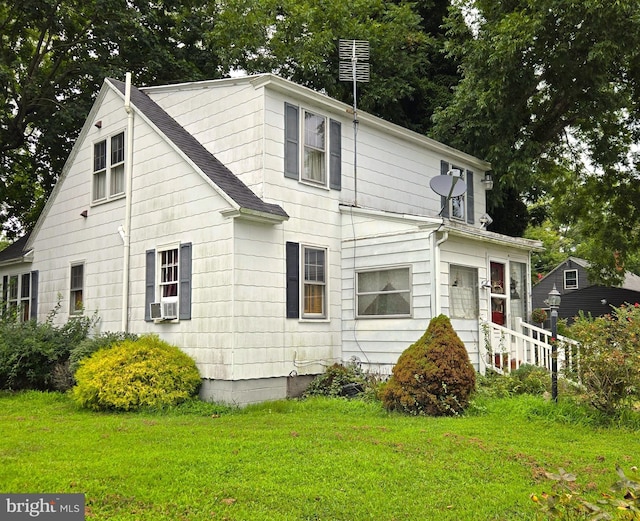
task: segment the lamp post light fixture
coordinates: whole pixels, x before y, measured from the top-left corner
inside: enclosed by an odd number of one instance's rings
[[[558,370],[557,359],[558,355],[557,350],[557,332],[558,310],[561,300],[561,295],[554,284],[553,289],[549,292],[547,302],[551,311],[550,315],[552,343],[551,368],[551,388],[552,398],[554,402],[557,402],[558,392],[557,382]]]

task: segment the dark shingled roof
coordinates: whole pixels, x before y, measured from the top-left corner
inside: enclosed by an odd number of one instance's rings
[[[211,153],[194,137],[146,94],[133,86],[131,86],[131,102],[151,121],[184,153],[223,191],[242,209],[245,209],[287,219],[288,215],[279,205],[267,203],[260,198],[246,185]],[[108,81],[122,93],[125,94],[125,82],[109,78]]]
[[[25,247],[29,237],[29,234],[26,234],[16,241],[0,252],[0,262],[15,260],[21,259],[27,251],[25,251]]]

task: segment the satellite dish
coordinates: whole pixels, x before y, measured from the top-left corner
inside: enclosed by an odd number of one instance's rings
[[[466,184],[462,178],[455,175],[438,175],[430,180],[430,188],[437,194],[447,198],[458,197],[462,195],[466,192]]]

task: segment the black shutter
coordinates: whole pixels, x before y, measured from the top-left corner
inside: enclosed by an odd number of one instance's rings
[[[441,196],[441,205],[442,209],[441,214],[442,217],[449,217],[449,199],[445,196]],[[449,170],[449,163],[441,160],[441,175],[446,175]]]
[[[30,319],[37,319],[38,295],[39,273],[38,269],[31,272],[31,291],[30,314]]]
[[[0,311],[0,317],[6,309],[8,298],[8,276],[4,275],[2,281],[2,301],[0,304],[2,305],[2,309]]]
[[[284,162],[284,173],[285,177],[299,180],[299,130],[298,107],[285,102],[285,139]]]
[[[179,315],[179,319],[184,320],[191,320],[191,288],[192,266],[192,243],[185,243],[180,246],[179,268],[180,270],[179,278],[180,288]]]
[[[156,255],[155,250],[146,250],[146,262],[145,285],[145,309],[144,313],[145,321],[149,322],[152,321],[151,317],[150,304],[155,301],[155,265]]]
[[[474,224],[474,174],[471,170],[467,170],[466,177],[466,185],[467,189],[466,193],[467,207],[467,223]]]
[[[341,123],[334,120],[330,120],[330,189],[341,190]]]
[[[286,245],[286,318],[299,318],[299,297],[300,293],[299,288],[299,243],[287,242]]]

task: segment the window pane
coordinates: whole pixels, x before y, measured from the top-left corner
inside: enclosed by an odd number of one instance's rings
[[[106,141],[102,141],[95,144],[94,147],[94,172],[97,172],[106,169]]]
[[[21,298],[29,298],[30,294],[30,274],[26,273],[28,274],[23,274],[21,278],[21,286],[20,290]]]
[[[161,297],[178,297],[178,275],[179,271],[178,266],[178,249],[172,249],[170,250],[162,251],[160,254],[161,258],[160,275]]]
[[[111,195],[114,195],[123,193],[125,188],[124,166],[125,165],[121,164],[111,169],[111,184],[110,191]]]
[[[324,250],[305,248],[305,256],[304,277],[306,281],[325,282],[325,254]]]
[[[102,199],[106,197],[106,171],[102,171],[102,172],[94,174],[93,179],[94,184],[93,189],[93,199],[96,200]]]
[[[19,276],[15,275],[9,278],[9,300],[17,300],[18,296],[18,277]]]
[[[324,312],[323,308],[324,296],[324,286],[320,285],[316,285],[306,284],[304,287],[304,314],[323,314]]]
[[[118,163],[124,162],[124,133],[121,133],[112,137],[111,142],[111,164],[112,166]]]

